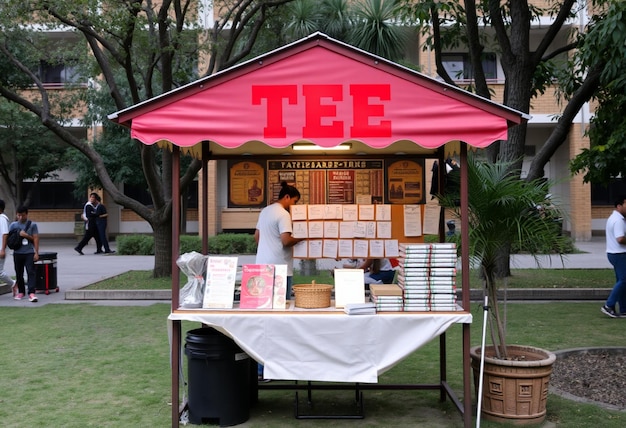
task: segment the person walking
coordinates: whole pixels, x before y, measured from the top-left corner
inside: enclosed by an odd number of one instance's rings
[[[35,262],[39,260],[39,242],[38,227],[36,223],[28,220],[28,209],[24,206],[17,207],[17,221],[13,222],[9,227],[9,232],[14,229],[21,229],[19,235],[23,238],[21,247],[13,251],[13,256],[18,293],[14,298],[17,300],[24,298],[26,291],[28,292],[29,302],[37,302],[36,291],[36,277]],[[27,290],[24,280],[24,269],[27,273]]]
[[[616,281],[608,298],[600,311],[611,318],[626,317],[626,209],[626,193],[618,197],[614,203],[615,209],[607,220],[605,232],[607,257],[614,269]],[[619,313],[616,308],[617,304],[619,307]]]
[[[98,252],[103,252],[107,254],[111,254],[116,252],[111,250],[109,244],[107,236],[107,223],[108,213],[105,205],[101,203],[101,199],[98,194],[96,198],[98,203],[95,210],[96,216],[96,225],[99,237],[100,237],[100,242],[102,246],[97,248]]]
[[[6,257],[7,239],[9,230],[9,226],[10,222],[8,218],[4,212],[5,208],[5,201],[0,198],[0,234],[2,238],[2,243],[0,249],[0,281],[9,285],[10,285],[14,298],[17,293],[17,287],[16,283],[6,272],[4,268]]]
[[[81,255],[84,255],[82,249],[87,245],[91,238],[94,238],[96,243],[96,254],[102,253],[102,246],[96,222],[97,217],[96,208],[97,208],[99,195],[95,192],[90,194],[89,201],[85,204],[83,214],[83,219],[86,220],[85,232],[82,239],[74,249],[77,252]]]

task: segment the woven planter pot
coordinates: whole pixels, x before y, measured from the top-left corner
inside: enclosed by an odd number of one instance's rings
[[[537,424],[542,422],[545,418],[550,376],[552,372],[552,366],[556,359],[554,353],[538,348],[525,346],[511,345],[507,347],[510,360],[500,360],[493,357],[495,353],[492,346],[487,346],[485,350],[485,356],[482,405],[482,415],[485,419],[517,425]],[[480,345],[470,349],[472,369],[473,367],[475,391],[477,396],[480,371]]]

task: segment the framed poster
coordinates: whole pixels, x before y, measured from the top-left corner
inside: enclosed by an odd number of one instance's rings
[[[228,166],[229,171],[228,190],[228,208],[245,207],[260,207],[265,206],[266,198],[265,168],[263,164],[252,160],[244,161],[229,161]]]
[[[425,198],[424,188],[425,182],[424,160],[393,159],[385,160],[386,178],[385,186],[386,188],[386,198],[389,203],[394,204],[425,204]]]

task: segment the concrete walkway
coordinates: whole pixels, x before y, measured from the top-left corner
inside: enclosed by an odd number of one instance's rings
[[[90,303],[102,305],[147,305],[163,301],[162,295],[154,300],[144,297],[139,299],[120,300],[119,297],[115,300],[87,299],[74,296],[72,300],[66,299],[66,292],[78,290],[90,284],[133,270],[151,270],[154,266],[154,256],[96,255],[94,244],[88,245],[83,251],[85,255],[81,256],[73,250],[77,242],[72,239],[41,239],[40,253],[56,253],[57,263],[57,279],[59,290],[48,295],[41,293],[37,294],[39,300],[36,304],[29,302],[27,298],[16,302],[6,286],[1,287],[4,294],[0,295],[0,306],[11,306],[34,307],[48,303]],[[612,268],[606,257],[604,237],[594,237],[593,241],[576,243],[577,248],[585,253],[567,255],[563,259],[553,256],[540,256],[539,260],[541,268],[570,268],[581,269]],[[512,268],[536,268],[537,264],[532,256],[522,255],[513,255],[512,260]],[[8,254],[5,263],[5,269],[11,276],[15,275],[12,256]],[[331,260],[318,260],[319,269],[331,269],[335,263]],[[239,256],[239,264],[254,263],[254,255]],[[607,283],[607,288],[613,285]],[[111,249],[115,249],[114,242]]]

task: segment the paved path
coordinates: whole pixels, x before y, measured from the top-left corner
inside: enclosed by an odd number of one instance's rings
[[[151,270],[154,266],[154,256],[148,256],[94,255],[95,247],[89,244],[83,251],[85,255],[81,256],[73,250],[77,242],[72,239],[49,239],[44,238],[41,242],[40,249],[41,253],[57,253],[57,280],[60,292],[48,294],[38,293],[39,304],[54,303],[72,303],[88,302],[96,304],[123,305],[148,305],[156,302],[151,300],[116,301],[73,301],[65,300],[65,291],[78,289],[90,284],[112,277],[131,270]],[[605,254],[604,237],[595,237],[589,242],[580,242],[575,245],[585,253],[568,255],[562,261],[559,257],[542,256],[539,259],[542,268],[578,268],[582,269],[605,268],[611,268]],[[513,255],[512,260],[512,268],[536,268],[537,264],[532,256],[522,255]],[[26,299],[19,301],[13,300],[11,293],[0,295],[0,306],[18,306],[31,307],[37,306]],[[5,264],[5,270],[14,277],[14,270],[12,256],[8,254]],[[240,264],[254,262],[254,256],[240,256]],[[328,269],[332,267],[333,261],[320,262],[320,268]],[[114,242],[111,249],[115,249]]]

